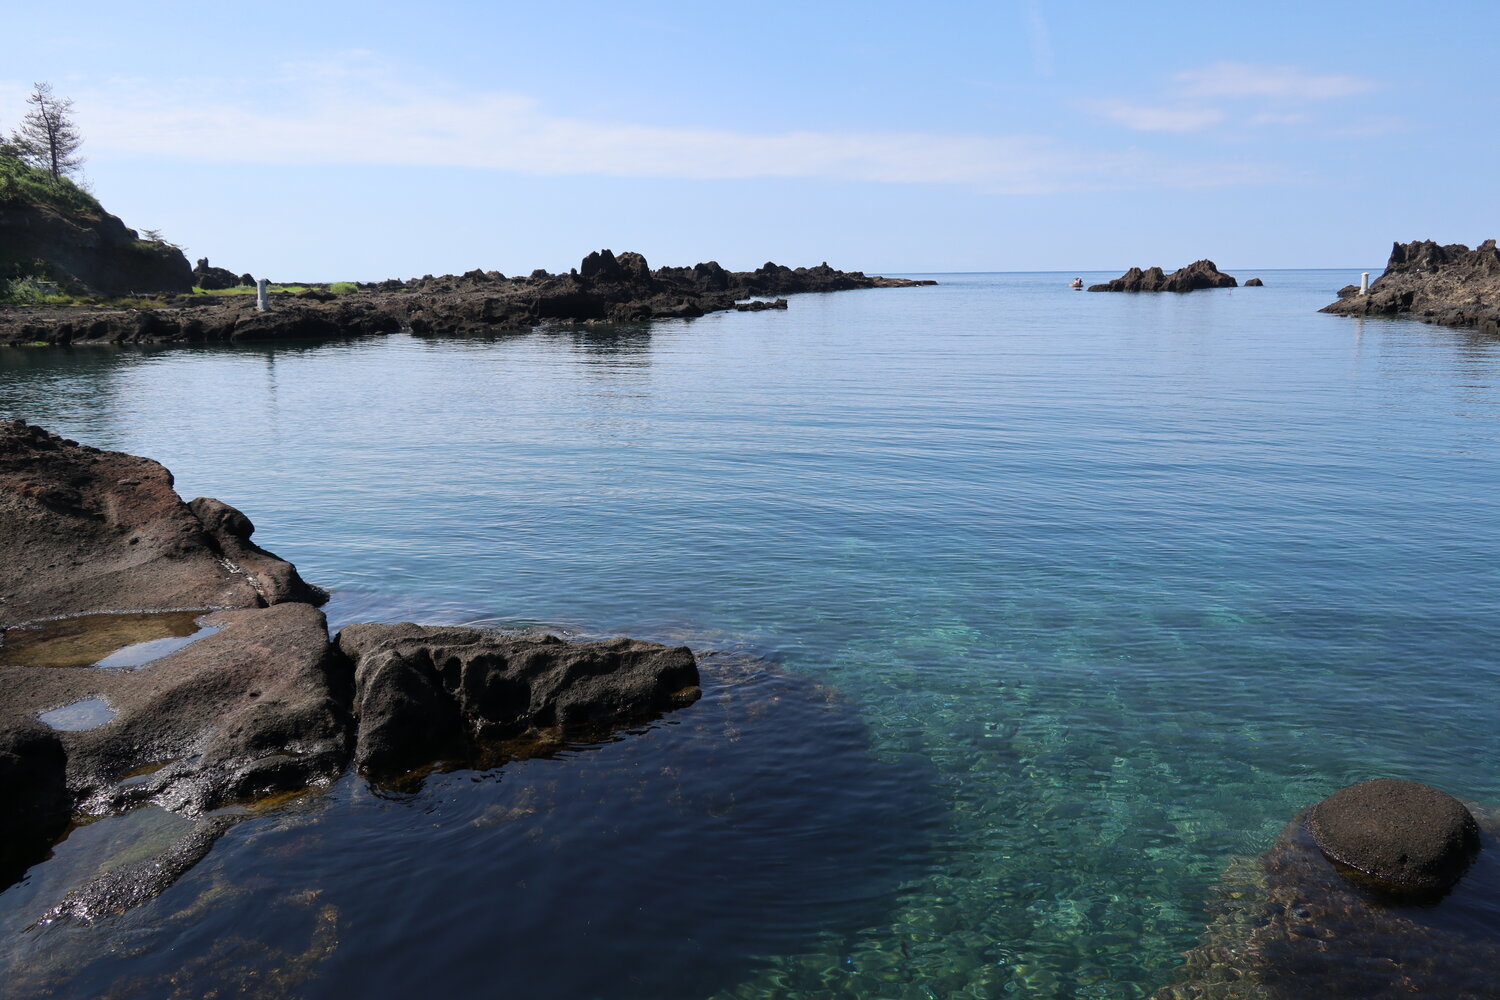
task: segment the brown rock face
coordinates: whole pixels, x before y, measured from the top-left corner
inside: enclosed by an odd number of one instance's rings
[[[1437,324],[1476,329],[1486,333],[1500,334],[1500,251],[1492,238],[1473,250],[1462,244],[1440,245],[1428,240],[1394,244],[1385,271],[1371,284],[1367,295],[1359,295],[1353,285],[1338,291],[1340,298],[1320,311],[1350,316],[1405,317]]]
[[[623,638],[599,642],[569,643],[552,636],[512,637],[461,628],[427,627],[404,623],[393,625],[350,625],[336,637],[341,652],[355,663],[354,711],[358,727],[356,762],[364,771],[379,776],[394,776],[435,761],[468,754],[477,741],[597,727],[644,719],[698,699],[699,674],[690,650]]]
[[[113,215],[88,211],[68,212],[53,206],[13,202],[0,204],[0,272],[9,277],[16,265],[29,265],[38,260],[46,262],[49,271],[66,285],[104,295],[190,291],[193,276],[183,252],[167,244],[143,240]]]
[[[322,593],[302,582],[293,567],[249,542],[250,521],[219,501],[199,500],[189,507],[174,493],[172,475],[154,460],[78,445],[20,421],[0,422],[0,629],[36,619],[97,611],[260,606],[288,599],[321,603]]]
[[[1213,261],[1205,259],[1195,262],[1168,275],[1159,267],[1153,267],[1143,271],[1139,268],[1132,268],[1119,278],[1105,283],[1089,286],[1088,292],[1186,292],[1203,289],[1237,287],[1236,279],[1219,271]]]
[[[1379,888],[1401,893],[1433,893],[1449,889],[1463,874],[1479,845],[1478,826],[1466,807],[1455,798],[1429,786],[1399,779],[1379,778],[1341,789],[1312,808],[1309,825],[1319,847],[1332,859],[1373,879]]]

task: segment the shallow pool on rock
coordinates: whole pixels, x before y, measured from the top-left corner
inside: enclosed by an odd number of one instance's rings
[[[54,730],[75,732],[89,730],[103,725],[113,719],[117,713],[103,698],[91,698],[80,700],[64,706],[42,713],[38,717],[40,721]]]
[[[62,618],[6,630],[0,636],[0,662],[6,665],[73,668],[95,666],[107,669],[135,669],[168,655],[198,639],[216,633],[219,629],[198,623],[208,613],[205,609],[167,612],[99,613]]]

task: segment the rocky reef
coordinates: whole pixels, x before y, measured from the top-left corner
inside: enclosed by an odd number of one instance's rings
[[[1492,238],[1472,250],[1464,244],[1440,245],[1429,240],[1394,244],[1384,272],[1371,284],[1367,294],[1361,295],[1357,286],[1349,285],[1339,291],[1339,300],[1323,308],[1321,312],[1362,317],[1409,318],[1435,324],[1474,329],[1487,334],[1500,334],[1500,250]]]
[[[0,774],[9,799],[0,828],[0,888],[41,858],[75,815],[109,815],[152,803],[188,817],[329,783],[353,763],[382,782],[411,784],[431,765],[483,756],[492,762],[579,733],[593,734],[685,706],[699,697],[697,661],[688,649],[626,639],[574,644],[551,636],[403,625],[349,625],[331,642],[320,605],[327,594],[303,581],[291,564],[253,544],[249,518],[218,499],[178,499],[168,470],[151,460],[82,446],[17,420],[0,424]],[[107,878],[83,887],[49,918],[84,921],[152,897],[206,853],[225,825],[213,816],[136,875]]]
[[[1500,899],[1500,858],[1492,847],[1500,826],[1500,812],[1461,802],[1427,785],[1392,779],[1377,779],[1344,789],[1294,816],[1265,855],[1232,860],[1208,904],[1209,922],[1198,945],[1187,954],[1178,980],[1155,993],[1155,1000],[1310,1000],[1314,998],[1499,997],[1500,942],[1493,937],[1493,916]]]
[[[1203,289],[1237,287],[1236,278],[1219,271],[1212,260],[1202,259],[1166,275],[1162,268],[1154,266],[1145,270],[1133,266],[1119,278],[1103,283],[1089,286],[1088,291],[1095,292],[1187,292]]]
[[[90,306],[44,307],[0,306],[0,344],[34,344],[216,342],[295,338],[338,338],[409,330],[418,335],[468,335],[522,329],[549,322],[629,323],[664,318],[691,318],[722,310],[784,308],[784,301],[756,305],[742,300],[799,293],[932,285],[934,281],[883,277],[840,271],[823,264],[795,269],[769,262],[751,272],[729,272],[715,262],[651,269],[642,255],[601,250],[587,255],[573,273],[556,276],[540,270],[524,278],[477,270],[460,275],[361,285],[357,291],[336,295],[321,289],[273,295],[270,312],[257,312],[253,296],[175,296],[149,308],[116,309]]]

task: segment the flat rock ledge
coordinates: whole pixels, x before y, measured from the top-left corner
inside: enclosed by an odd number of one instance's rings
[[[750,272],[730,272],[713,260],[688,267],[650,267],[639,253],[591,252],[571,273],[556,275],[540,270],[521,278],[477,269],[463,274],[364,284],[343,295],[312,287],[300,293],[273,293],[271,312],[257,312],[254,295],[162,297],[146,308],[0,306],[0,345],[49,345],[103,343],[168,343],[347,338],[408,330],[417,335],[485,335],[553,323],[637,323],[654,319],[693,318],[717,311],[786,309],[786,300],[747,303],[742,300],[799,293],[935,285],[934,280],[884,277],[834,269],[827,264],[794,268],[769,262]]]
[[[1500,335],[1500,250],[1492,238],[1471,251],[1466,244],[1440,245],[1428,240],[1394,244],[1384,272],[1369,286],[1368,294],[1360,295],[1357,286],[1349,285],[1338,291],[1339,299],[1320,311],[1347,316],[1415,319],[1429,323],[1476,330],[1485,334]]]
[[[1183,293],[1201,289],[1238,287],[1236,279],[1219,271],[1212,260],[1202,259],[1166,275],[1161,267],[1153,267],[1143,270],[1134,266],[1119,278],[1103,283],[1089,286],[1089,292],[1178,292]]]
[[[1500,942],[1491,930],[1500,895],[1500,852],[1478,849],[1500,833],[1500,810],[1464,803],[1426,785],[1393,779],[1376,779],[1343,789],[1291,818],[1266,854],[1232,859],[1206,903],[1208,922],[1198,944],[1187,953],[1175,981],[1154,993],[1154,1000],[1404,1000],[1411,997],[1500,997],[1494,971],[1500,967]]]
[[[576,643],[545,635],[511,635],[466,628],[366,624],[347,626],[332,643],[323,613],[313,604],[327,595],[303,582],[293,566],[248,542],[252,527],[242,513],[217,500],[180,501],[164,468],[146,459],[88,448],[17,421],[0,424],[0,711],[0,785],[8,795],[0,826],[0,889],[44,857],[75,815],[112,815],[150,803],[202,821],[196,833],[127,879],[105,878],[86,886],[47,919],[90,920],[152,898],[189,868],[242,811],[222,822],[223,808],[327,785],[351,765],[379,782],[409,788],[430,765],[484,759],[494,764],[566,738],[597,738],[614,726],[644,722],[698,699],[699,673],[691,650],[629,639]],[[127,668],[50,658],[48,629],[88,621],[102,608],[124,611],[132,629],[174,617],[154,614],[167,609],[205,609],[196,633]],[[59,708],[75,713],[64,722],[52,717]]]

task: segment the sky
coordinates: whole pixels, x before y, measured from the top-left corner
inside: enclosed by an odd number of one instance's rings
[[[735,270],[773,261],[889,273],[1018,270],[1122,271],[1130,265],[1176,267],[1207,256],[1226,268],[1379,266],[1397,239],[1473,243],[1500,234],[1500,187],[1495,180],[1500,90],[1493,85],[1500,5],[1496,0],[1119,4],[1041,0],[899,3],[526,2],[69,3],[66,19],[43,5],[4,0],[7,43],[0,67],[0,131],[14,128],[32,82],[47,81],[74,102],[89,188],[131,227],[158,230],[194,258],[281,281],[376,280],[471,270],[566,270],[592,249],[638,250],[655,266],[713,259]]]

